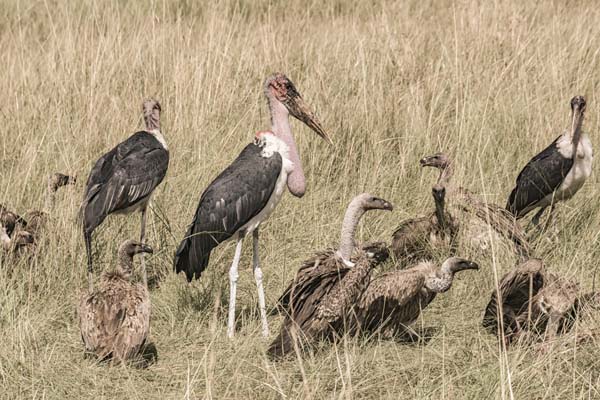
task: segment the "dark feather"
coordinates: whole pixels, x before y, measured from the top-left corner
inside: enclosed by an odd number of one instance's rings
[[[528,306],[530,299],[534,296],[542,289],[546,275],[542,264],[536,260],[529,260],[524,263],[519,265],[515,269],[504,275],[499,283],[500,302],[498,300],[498,291],[493,289],[490,300],[485,310],[482,325],[491,333],[496,334],[500,334],[500,330],[498,314],[500,309],[499,303],[502,303],[502,323],[504,335],[508,337],[512,336],[517,330],[517,322],[516,317],[524,312]]]
[[[146,199],[162,181],[166,174],[169,161],[169,153],[153,135],[144,131],[136,133],[104,155],[96,162],[88,178],[84,199],[80,210],[85,232],[91,233],[110,213],[127,209]]]
[[[545,149],[530,160],[520,173],[517,178],[515,187],[510,194],[506,208],[509,212],[518,217],[522,217],[526,214],[525,210],[529,207],[533,206],[538,202],[558,189],[573,165],[573,159],[564,157],[558,152],[557,143],[561,136],[559,136]]]
[[[211,251],[222,242],[230,238],[265,207],[273,192],[282,167],[282,159],[280,154],[276,152],[270,157],[261,157],[262,147],[256,144],[248,144],[232,164],[221,173],[207,188],[202,195],[193,220],[177,250],[174,260],[174,267],[176,272],[184,271],[188,280],[199,277],[208,264]]]

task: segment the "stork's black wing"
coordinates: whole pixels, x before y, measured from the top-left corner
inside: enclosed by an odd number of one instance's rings
[[[144,131],[136,133],[104,155],[96,162],[89,176],[83,202],[80,210],[86,232],[91,232],[112,212],[123,210],[136,205],[139,202],[145,200],[162,181],[166,174],[169,161],[169,153],[153,135]]]
[[[517,217],[521,217],[526,214],[525,210],[543,199],[543,198],[557,190],[570,170],[573,164],[573,160],[562,156],[559,152],[556,144],[560,136],[555,140],[545,149],[530,160],[517,177],[516,184],[509,197],[506,209]]]
[[[208,187],[202,195],[193,220],[177,250],[174,260],[174,267],[176,272],[185,271],[187,279],[191,281],[194,277],[198,278],[208,264],[210,253],[212,249],[222,242],[228,239],[262,210],[267,204],[270,197],[273,192],[282,167],[282,159],[280,154],[276,152],[270,157],[261,157],[262,147],[255,144],[248,144],[233,163],[220,174]]]

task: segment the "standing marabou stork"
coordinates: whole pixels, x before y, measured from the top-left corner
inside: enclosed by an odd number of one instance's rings
[[[146,211],[154,189],[161,183],[166,174],[169,162],[169,154],[167,144],[160,130],[160,104],[155,99],[149,99],[143,102],[143,112],[146,130],[137,132],[97,160],[89,175],[83,202],[80,209],[80,213],[83,223],[83,230],[87,254],[89,287],[90,293],[93,288],[93,274],[91,246],[92,233],[104,220],[110,213],[129,213],[141,210],[141,244],[145,242]],[[148,283],[144,259],[142,254],[142,271],[144,284]]]
[[[246,146],[234,162],[221,173],[205,190],[201,196],[194,218],[177,250],[174,260],[175,272],[184,271],[188,281],[199,277],[208,264],[211,250],[232,237],[237,241],[235,255],[229,272],[230,286],[230,297],[227,335],[232,338],[234,332],[236,289],[243,237],[253,232],[253,269],[258,291],[263,336],[269,336],[261,271],[259,264],[259,225],[269,216],[281,199],[286,185],[294,197],[302,197],[306,191],[305,177],[290,125],[289,114],[303,122],[326,141],[331,141],[318,120],[305,103],[292,82],[284,74],[278,73],[266,79],[264,89],[271,115],[271,130],[257,133],[254,143]]]
[[[551,207],[546,226],[548,226],[556,202],[566,200],[572,197],[582,186],[591,173],[592,168],[593,154],[592,146],[588,135],[582,132],[582,126],[586,104],[584,97],[576,96],[571,99],[572,121],[571,128],[553,141],[547,148],[531,159],[518,176],[515,187],[510,194],[506,208],[518,219],[523,217],[532,210],[539,207],[540,209],[533,218],[532,222],[537,225],[542,214],[546,207]]]

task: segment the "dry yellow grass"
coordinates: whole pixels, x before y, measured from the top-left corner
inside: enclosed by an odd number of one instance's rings
[[[501,248],[480,255],[461,248],[462,255],[477,258],[483,270],[462,275],[449,293],[439,297],[425,312],[419,324],[436,330],[427,346],[349,339],[299,360],[273,364],[265,358],[266,341],[261,338],[249,247],[246,242],[240,279],[237,337],[226,340],[224,311],[213,321],[213,313],[232,255],[231,243],[215,251],[208,274],[190,286],[171,272],[172,256],[204,188],[237,154],[258,130],[269,126],[261,81],[273,71],[285,71],[314,108],[337,145],[328,147],[301,124],[293,122],[309,185],[307,195],[299,201],[288,194],[262,230],[262,254],[268,303],[271,307],[302,260],[316,250],[335,243],[345,205],[357,193],[368,190],[395,203],[394,216],[374,213],[366,217],[359,234],[364,238],[388,240],[398,221],[428,210],[433,172],[419,169],[418,158],[443,149],[456,157],[456,181],[503,205],[519,169],[568,125],[569,98],[580,93],[589,99],[585,127],[598,147],[600,15],[595,1],[546,2],[540,5],[518,1],[335,1],[279,2],[242,0],[199,2],[184,0],[110,2],[87,1],[0,1],[0,202],[21,211],[41,205],[45,177],[55,170],[78,174],[81,183],[60,193],[53,227],[33,262],[0,263],[0,398],[159,398],[422,398],[581,399],[600,398],[600,367],[598,343],[576,347],[567,339],[550,354],[520,347],[502,353],[495,339],[480,329],[480,317],[496,278],[513,266],[514,258]],[[112,367],[84,359],[75,314],[76,295],[86,286],[84,246],[75,218],[87,173],[98,156],[141,127],[141,100],[154,95],[163,104],[163,131],[171,149],[170,173],[157,191],[150,220],[149,242],[157,250],[149,262],[152,276],[162,279],[152,294],[153,307],[151,337],[157,348],[159,361],[147,369]],[[598,263],[599,212],[597,174],[593,175],[573,200],[557,208],[557,241],[539,240],[534,249],[554,270],[579,280],[589,289]],[[120,241],[139,235],[139,218],[111,217],[95,234],[96,269],[111,267]],[[269,317],[273,331],[279,326],[279,316]]]

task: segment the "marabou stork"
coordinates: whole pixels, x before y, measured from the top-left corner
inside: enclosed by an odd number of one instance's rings
[[[321,339],[330,339],[352,326],[352,308],[369,282],[372,269],[387,259],[388,249],[380,244],[365,246],[357,246],[355,242],[355,231],[362,216],[369,210],[393,210],[392,204],[383,199],[364,193],[355,197],[348,206],[343,221],[339,246],[339,250],[329,249],[318,253],[303,263],[294,280],[284,292],[280,300],[286,315],[279,334],[269,347],[268,354],[275,359],[292,352],[297,339],[304,338],[307,343]]]
[[[155,99],[149,99],[143,102],[143,113],[146,127],[146,131],[140,131],[134,134],[97,160],[89,175],[83,201],[79,212],[83,222],[83,231],[87,254],[89,287],[90,293],[93,288],[93,274],[91,245],[92,233],[104,220],[110,213],[130,213],[138,210],[141,211],[141,243],[145,242],[146,211],[153,192],[162,181],[166,174],[169,162],[169,151],[165,140],[160,130],[160,104]],[[142,273],[144,284],[148,283],[144,259],[142,254]]]
[[[516,184],[510,195],[506,208],[519,220],[535,208],[540,208],[531,221],[537,226],[540,218],[546,207],[550,206],[550,214],[545,225],[548,226],[556,202],[567,200],[573,196],[582,186],[591,173],[592,169],[593,153],[591,142],[587,134],[582,133],[582,126],[586,104],[584,97],[576,96],[571,99],[572,123],[570,129],[558,137],[545,149],[530,160],[517,177]]]
[[[133,268],[133,257],[137,254],[152,253],[153,249],[150,246],[127,239],[120,247],[118,253],[119,264],[114,272],[103,272],[97,290],[81,295],[78,311],[81,334],[87,352],[93,353],[101,360],[108,358],[123,362],[130,359],[139,353],[147,338],[149,330],[151,306],[149,294],[145,284],[135,284],[130,281]]]
[[[362,332],[369,333],[380,333],[385,337],[400,336],[407,333],[412,333],[410,326],[419,316],[423,310],[432,302],[438,293],[446,292],[452,285],[455,273],[465,270],[478,270],[479,266],[475,263],[458,257],[452,257],[445,260],[440,267],[429,261],[422,262],[410,268],[387,273],[381,275],[371,281],[359,300],[357,313]]]
[[[199,277],[208,264],[211,250],[223,242],[233,237],[237,242],[233,261],[229,271],[230,295],[227,335],[231,338],[234,334],[236,287],[243,239],[247,234],[253,233],[253,269],[257,288],[263,335],[268,337],[268,329],[261,269],[259,263],[259,226],[269,216],[281,199],[286,185],[294,197],[302,197],[306,191],[305,177],[290,125],[289,114],[303,122],[321,137],[331,143],[330,139],[293,84],[284,74],[278,73],[267,78],[264,84],[264,93],[267,98],[271,116],[271,130],[257,133],[254,143],[247,145],[240,154],[205,190],[202,194],[193,219],[175,254],[174,267],[176,272],[184,271],[188,281]]]

